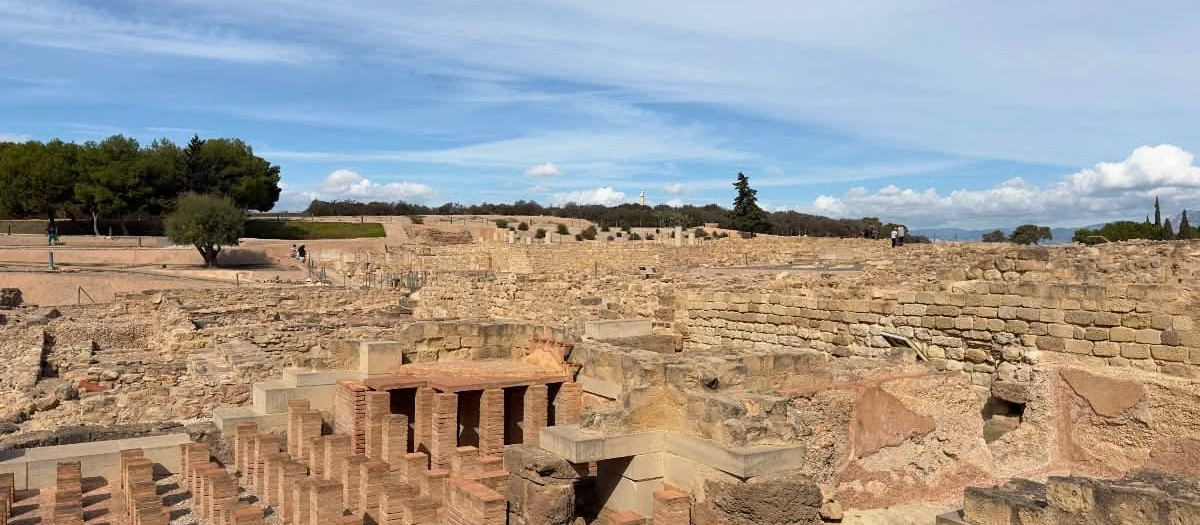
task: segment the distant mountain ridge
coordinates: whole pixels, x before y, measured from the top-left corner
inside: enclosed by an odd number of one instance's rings
[[[911,232],[916,235],[922,235],[928,237],[932,240],[953,241],[981,241],[983,234],[999,229],[1007,235],[1011,233],[1012,228],[967,229],[957,228],[932,228],[928,229],[915,229]],[[1083,228],[1094,229],[1103,227],[1105,223],[1075,227],[1051,228],[1052,240],[1043,244],[1063,244],[1071,242],[1076,230]]]

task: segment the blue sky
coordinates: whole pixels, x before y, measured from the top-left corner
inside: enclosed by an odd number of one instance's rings
[[[120,132],[147,141],[164,136],[183,143],[192,134],[241,137],[282,169],[286,190],[280,208],[301,209],[310,198],[403,199],[428,203],[533,200],[545,203],[632,201],[644,190],[650,203],[729,203],[736,172],[747,172],[765,207],[853,217],[873,215],[921,226],[1004,227],[1027,221],[1069,226],[1144,215],[1157,194],[1168,212],[1200,204],[1200,174],[1191,152],[1200,150],[1197,47],[1192,28],[1200,7],[1182,2],[981,2],[906,0],[841,2],[617,0],[412,1],[184,0],[137,1],[0,0],[0,140],[89,140]]]

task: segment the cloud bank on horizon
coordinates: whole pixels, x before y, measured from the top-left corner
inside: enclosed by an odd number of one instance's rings
[[[1200,83],[1200,68],[1178,66],[1194,61],[1192,29],[1200,4],[1137,4],[1075,1],[986,5],[940,0],[865,0],[851,3],[781,4],[777,2],[520,0],[510,3],[361,0],[334,3],[293,0],[127,0],[99,3],[82,0],[0,0],[0,42],[8,51],[0,77],[0,140],[95,140],[117,132],[148,141],[163,136],[183,143],[192,134],[241,137],[282,168],[286,185],[279,209],[302,209],[310,198],[402,199],[425,203],[536,200],[547,204],[631,202],[644,190],[649,204],[730,204],[734,174],[745,171],[766,207],[843,216],[877,216],[918,226],[1004,227],[1027,221],[1070,226],[1142,216],[1155,195],[1167,210],[1200,207],[1200,179],[1192,152],[1200,151],[1200,126],[1192,87]]]

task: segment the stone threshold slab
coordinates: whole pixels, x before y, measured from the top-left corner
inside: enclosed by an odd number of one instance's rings
[[[583,430],[576,426],[555,426],[542,429],[539,438],[539,445],[544,449],[560,456],[573,463],[583,463],[663,452],[667,452],[742,478],[748,478],[801,467],[807,455],[802,446],[764,446],[730,447],[706,440],[667,431],[655,431],[618,435],[606,435],[600,432]]]

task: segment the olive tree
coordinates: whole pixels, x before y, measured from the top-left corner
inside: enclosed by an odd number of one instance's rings
[[[222,246],[237,245],[244,231],[246,217],[245,212],[234,204],[230,198],[190,193],[186,193],[177,200],[176,209],[165,218],[165,228],[168,239],[177,244],[193,244],[203,258],[207,267],[216,267]]]

